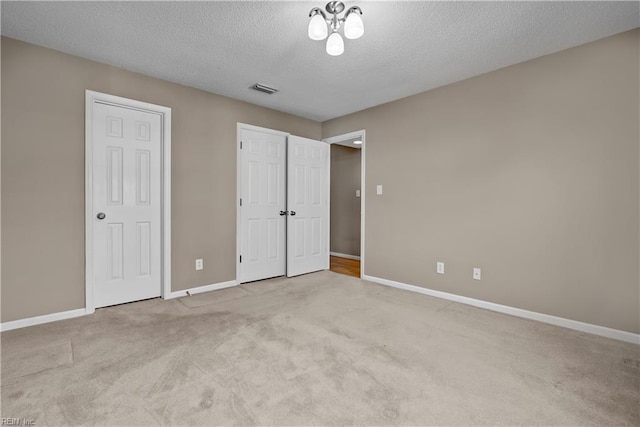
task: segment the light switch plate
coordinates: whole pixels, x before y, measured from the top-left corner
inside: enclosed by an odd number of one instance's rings
[[[473,268],[473,279],[477,280],[481,280],[481,269],[479,268]]]
[[[198,270],[203,270],[203,259],[196,259],[195,264],[195,269]]]
[[[382,189],[382,185],[377,185],[376,191],[377,193],[377,195],[382,195],[383,190]]]
[[[437,262],[437,273],[440,274],[445,274],[445,266],[444,262]]]
[[[360,198],[361,196],[361,190],[356,190],[356,198]]]

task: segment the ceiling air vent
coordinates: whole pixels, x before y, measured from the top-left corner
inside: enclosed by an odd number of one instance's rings
[[[278,92],[278,90],[261,84],[257,83],[253,85],[249,88],[251,89],[262,92],[268,94],[272,94]]]

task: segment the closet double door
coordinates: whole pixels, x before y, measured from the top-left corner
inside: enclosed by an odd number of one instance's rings
[[[329,216],[329,145],[325,142],[299,137],[276,131],[239,124],[239,153],[238,157],[239,177],[239,243],[238,276],[241,283],[286,275],[290,277],[329,268],[328,222]]]

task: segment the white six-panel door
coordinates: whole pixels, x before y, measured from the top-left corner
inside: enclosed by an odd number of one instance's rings
[[[123,107],[94,102],[92,115],[93,221],[93,295],[95,308],[160,296],[161,292],[161,153],[162,124],[160,115]]]
[[[288,136],[288,164],[287,195],[289,211],[287,233],[287,276],[294,276],[329,268],[328,221],[329,217],[328,204],[329,196],[328,181],[329,145],[323,142],[295,136]]]
[[[254,281],[284,275],[286,271],[286,198],[286,135],[276,132],[240,129],[240,138],[242,146],[240,152],[240,194],[242,202],[240,208],[240,282]]]

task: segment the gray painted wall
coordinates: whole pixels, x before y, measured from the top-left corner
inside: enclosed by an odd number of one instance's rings
[[[634,30],[323,123],[323,138],[366,128],[366,223],[365,274],[488,301],[636,333],[640,332],[639,95],[639,30]],[[472,280],[472,267],[482,267],[482,281]],[[446,275],[435,273],[436,261],[446,262]],[[376,184],[383,184],[384,195],[376,196]]]
[[[236,213],[236,123],[241,122],[286,131],[309,138],[320,139],[320,123],[275,111],[6,38],[2,38],[2,245],[2,322],[84,307],[84,152],[85,88],[170,107],[172,111],[172,281],[173,291],[235,279]],[[195,258],[204,258],[204,271],[194,271]]]
[[[173,107],[173,261],[173,291],[233,279],[235,275],[235,226],[236,122],[240,121],[317,139],[363,129],[367,130],[366,274],[636,333],[640,332],[640,241],[639,33],[638,29],[330,121],[318,123],[5,38],[2,42],[2,322],[84,307],[84,89],[89,89]],[[447,275],[435,274],[435,261],[446,261]],[[472,266],[484,269],[481,282],[471,280]],[[193,270],[194,258],[205,258],[205,271]],[[384,184],[384,195],[376,196],[375,185]]]

